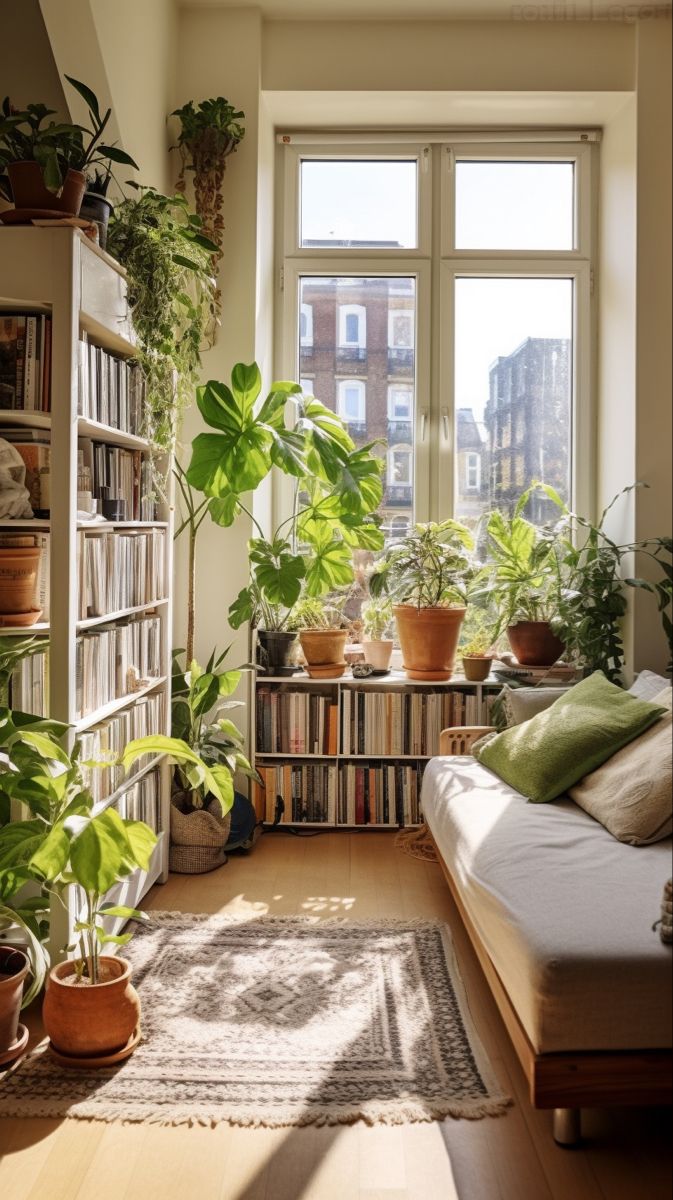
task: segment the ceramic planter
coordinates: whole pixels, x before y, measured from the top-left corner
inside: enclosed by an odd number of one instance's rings
[[[58,214],[75,216],[79,215],[86,184],[85,175],[80,171],[68,169],[60,192],[56,194],[46,188],[41,166],[33,161],[7,163],[7,173],[11,186],[16,209],[39,210],[52,210]]]
[[[487,678],[490,672],[493,659],[493,655],[463,655],[462,661],[465,678],[471,682],[482,682]]]
[[[363,639],[361,643],[364,655],[364,661],[377,670],[389,670],[394,644],[393,639]]]
[[[297,643],[297,632],[257,629],[258,661],[261,672],[272,676],[281,675],[291,675],[298,669],[294,660],[294,656]]]
[[[108,226],[110,214],[114,210],[111,202],[105,197],[93,192],[85,191],[79,215],[84,219],[89,220],[98,227],[98,241],[101,248],[106,248]]]
[[[334,668],[334,676],[342,674],[345,669],[345,662],[344,653],[348,635],[347,630],[333,629],[304,629],[299,634],[301,646],[306,660],[308,673],[311,674],[313,668],[317,668],[317,673],[328,677],[331,673],[329,669]]]
[[[16,1044],[24,982],[29,971],[29,961],[26,955],[16,947],[0,945],[0,1060]]]
[[[508,627],[506,631],[511,648],[519,664],[526,666],[551,666],[561,657],[565,649],[565,645],[553,632],[548,622],[522,621]]]
[[[68,1057],[92,1059],[116,1054],[128,1044],[138,1027],[140,1016],[140,1000],[131,982],[131,965],[121,957],[101,956],[100,965],[104,981],[94,985],[73,985],[71,981],[75,975],[75,963],[70,960],[59,964],[50,971],[43,1008],[43,1018],[45,1029],[55,1050],[60,1054]]]
[[[41,551],[39,547],[1,547],[0,552],[0,614],[18,614],[29,613],[33,610],[37,578],[37,574]]]
[[[404,670],[409,678],[430,681],[445,681],[451,678],[461,626],[466,611],[465,607],[436,607],[420,608],[410,605],[395,605],[394,610],[402,652]]]

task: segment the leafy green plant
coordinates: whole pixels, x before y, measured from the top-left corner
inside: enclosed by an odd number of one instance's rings
[[[370,580],[370,592],[376,598],[386,593],[395,603],[411,605],[421,608],[466,604],[467,591],[474,569],[467,554],[473,547],[473,539],[468,529],[457,521],[448,520],[441,523],[416,524],[407,535],[389,549],[381,562],[377,564]]]
[[[522,515],[537,485],[534,484],[521,495],[511,517],[497,510],[487,515],[486,522],[489,562],[485,574],[485,593],[497,603],[505,625],[511,625],[520,621],[553,622],[559,613],[561,583],[553,530],[537,528]]]
[[[341,594],[337,593],[333,594],[328,597],[304,596],[297,603],[292,610],[290,621],[291,628],[299,631],[320,629],[324,630],[348,628],[349,622],[344,613],[345,604],[350,594],[350,589],[344,589]]]
[[[135,193],[115,206],[108,230],[107,249],[126,269],[133,324],[138,340],[139,358],[146,380],[146,434],[159,449],[172,451],[182,408],[193,401],[193,391],[200,367],[200,351],[205,327],[214,310],[214,281],[211,273],[210,256],[217,247],[203,234],[199,217],[191,211],[183,195],[165,196],[151,188],[135,188]]]
[[[393,615],[392,602],[388,599],[380,598],[376,599],[372,598],[363,605],[361,614],[364,637],[370,640],[378,641],[390,636],[393,622]]]
[[[36,637],[22,638],[11,636],[0,636],[0,707],[7,706],[9,699],[9,686],[13,673],[22,660],[44,651],[45,645],[44,640]]]
[[[207,509],[214,522],[229,528],[241,512],[248,514],[258,534],[248,544],[252,578],[229,609],[230,624],[237,629],[246,621],[263,624],[267,629],[285,629],[300,595],[321,597],[353,582],[352,550],[358,548],[377,550],[384,545],[376,512],[382,497],[381,462],[372,452],[373,444],[356,449],[342,420],[315,398],[304,396],[297,383],[276,382],[260,404],[261,378],[257,364],[234,366],[230,386],[212,381],[197,390],[197,403],[206,422],[215,432],[201,433],[192,442],[192,459],[185,476],[190,486],[204,495],[196,515]],[[241,497],[259,486],[274,466],[292,479],[294,496],[291,512],[268,537]],[[286,421],[286,408],[292,411],[292,420]]]
[[[25,110],[15,110],[7,96],[3,102],[0,123],[0,169],[14,162],[27,161],[37,162],[42,169],[45,187],[55,194],[60,193],[68,168],[85,172],[102,163],[106,172],[110,171],[112,162],[138,169],[131,156],[114,144],[103,144],[101,140],[111,115],[110,107],[101,115],[99,103],[93,91],[86,85],[68,75],[64,76],[86,102],[91,129],[73,123],[43,123],[56,112],[43,104],[29,104]]]
[[[250,778],[259,779],[243,752],[244,744],[243,735],[231,719],[224,715],[227,711],[243,707],[243,702],[229,699],[239,684],[242,673],[238,670],[220,670],[228,651],[223,652],[216,660],[214,652],[204,669],[192,660],[187,670],[182,663],[182,651],[174,651],[172,686],[172,736],[181,740],[194,750],[203,762],[214,768],[225,767],[218,775],[222,816],[231,810],[234,798],[233,774],[238,770]],[[182,790],[190,795],[192,807],[202,808],[206,797],[203,786],[193,789],[187,772],[178,766],[178,774]]]

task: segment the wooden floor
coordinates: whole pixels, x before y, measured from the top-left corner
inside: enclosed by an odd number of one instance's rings
[[[661,1200],[672,1195],[668,1143],[669,1110],[642,1110],[585,1113],[586,1146],[578,1151],[562,1151],[551,1141],[550,1114],[531,1111],[518,1066],[467,939],[463,935],[438,866],[414,861],[394,849],[391,833],[328,834],[302,840],[286,835],[265,835],[249,857],[233,857],[223,869],[202,877],[172,876],[167,885],[153,889],[148,907],[189,911],[317,915],[374,918],[382,915],[436,917],[451,923],[475,1022],[504,1087],[514,1098],[514,1106],[502,1117],[476,1121],[454,1120],[397,1127],[363,1126],[254,1130],[221,1125],[215,1128],[168,1128],[40,1119],[0,1121],[0,1195],[5,1200]]]

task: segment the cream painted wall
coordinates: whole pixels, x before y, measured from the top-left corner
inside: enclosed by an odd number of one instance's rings
[[[14,0],[0,0],[0,98],[8,95],[17,108],[32,102],[40,101],[57,111],[58,118],[67,117],[68,111],[58,73],[40,9],[39,0],[21,0],[20,5]]]

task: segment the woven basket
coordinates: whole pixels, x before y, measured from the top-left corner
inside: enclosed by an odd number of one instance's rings
[[[202,809],[193,809],[180,793],[171,797],[169,867],[172,872],[190,874],[205,873],[220,867],[227,861],[224,848],[229,838],[231,823],[231,815],[221,816],[219,803],[214,798]]]

